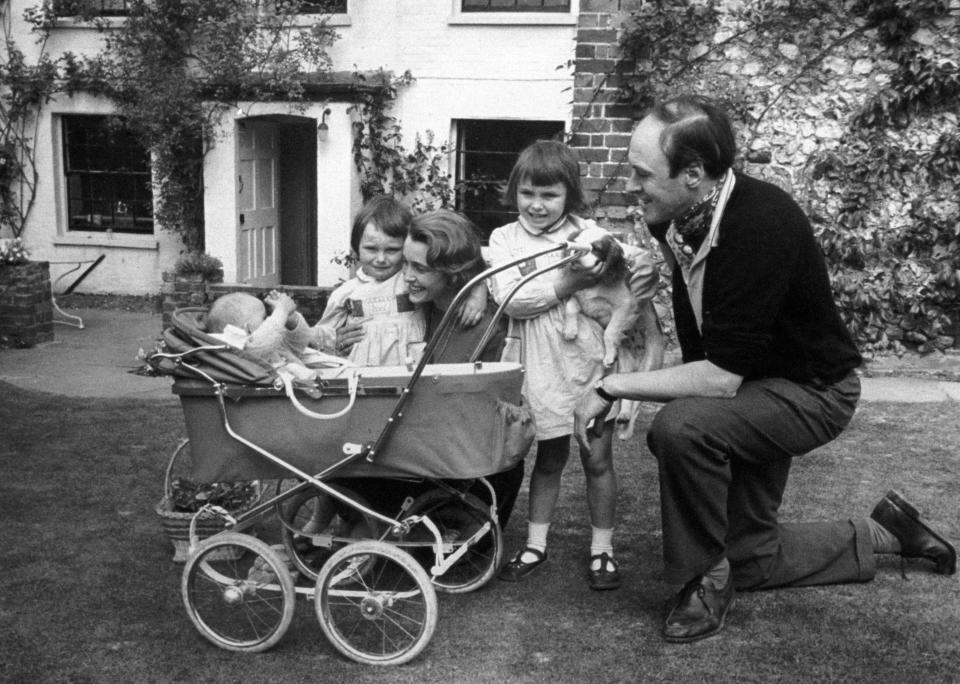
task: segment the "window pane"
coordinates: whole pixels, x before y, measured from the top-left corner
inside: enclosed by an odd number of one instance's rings
[[[100,231],[112,230],[116,232],[153,234],[151,177],[148,154],[122,122],[107,116],[64,116],[62,121],[69,230]]]
[[[562,122],[510,121],[500,120],[461,120],[457,123],[458,141],[456,152],[457,166],[457,207],[479,226],[485,245],[492,230],[516,219],[516,212],[502,203],[501,196],[514,164],[521,150],[536,140],[562,137],[564,128]]]
[[[461,11],[468,12],[570,12],[570,0],[462,0]]]
[[[101,16],[126,16],[129,12],[129,5],[128,0],[53,0],[54,13],[58,16],[75,16],[89,12]]]
[[[343,14],[347,13],[347,0],[317,0],[313,1],[307,0],[301,0],[298,13],[303,14]]]

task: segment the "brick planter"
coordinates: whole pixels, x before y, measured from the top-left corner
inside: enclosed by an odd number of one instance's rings
[[[28,262],[23,264],[12,265],[6,264],[0,266],[0,347],[13,347],[17,348],[32,347],[39,343],[48,342],[54,340],[52,296],[48,262]]]

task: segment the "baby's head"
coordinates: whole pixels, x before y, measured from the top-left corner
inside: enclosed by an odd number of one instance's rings
[[[254,331],[266,319],[266,307],[260,299],[248,293],[236,292],[226,294],[218,298],[211,306],[207,315],[207,331],[211,333],[222,333],[228,324],[242,329],[249,333]]]
[[[413,217],[411,211],[398,200],[390,196],[382,195],[371,199],[356,215],[351,234],[351,248],[356,255],[361,268],[365,274],[378,281],[384,281],[396,274],[402,266],[402,246]]]

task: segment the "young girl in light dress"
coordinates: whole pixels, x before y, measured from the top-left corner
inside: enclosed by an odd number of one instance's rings
[[[525,546],[502,568],[500,579],[517,582],[546,561],[547,535],[560,490],[561,475],[568,458],[576,401],[604,376],[602,328],[594,321],[579,313],[576,339],[564,339],[564,300],[580,289],[596,284],[596,274],[566,268],[547,272],[524,285],[508,303],[505,311],[519,327],[525,371],[523,394],[535,418],[538,439],[535,464],[530,482],[528,536]],[[490,237],[489,259],[496,266],[547,249],[570,238],[592,222],[573,214],[585,206],[580,180],[579,163],[572,149],[556,141],[539,141],[522,151],[508,181],[504,199],[518,210],[518,221],[495,229]],[[587,575],[592,590],[616,589],[621,581],[612,548],[617,486],[612,462],[612,421],[607,423],[588,454],[581,451],[591,526],[590,562]],[[500,301],[524,276],[562,258],[560,251],[521,262],[491,277],[494,299]],[[637,250],[631,254],[631,270],[644,276],[631,282],[631,290],[646,307],[656,290],[656,270],[648,255]]]

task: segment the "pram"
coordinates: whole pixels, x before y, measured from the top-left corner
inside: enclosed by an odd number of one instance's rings
[[[297,593],[312,598],[320,627],[337,650],[355,661],[371,664],[401,664],[417,656],[430,641],[437,621],[436,590],[461,593],[481,587],[494,575],[501,560],[502,546],[495,493],[483,477],[508,469],[524,457],[534,438],[532,419],[521,403],[522,368],[518,362],[476,362],[509,300],[524,283],[580,256],[575,252],[527,275],[504,299],[468,364],[428,364],[435,347],[454,321],[453,313],[471,288],[483,279],[518,263],[573,246],[561,243],[540,253],[484,271],[461,289],[416,363],[397,367],[356,368],[326,359],[316,366],[319,380],[307,387],[297,387],[291,375],[271,368],[205,334],[202,323],[203,309],[176,310],[159,351],[148,360],[156,372],[174,376],[173,391],[182,403],[193,462],[193,478],[198,481],[277,480],[276,493],[236,516],[214,507],[205,508],[195,517],[218,515],[224,519],[224,531],[198,543],[191,531],[191,546],[182,575],[181,592],[189,618],[204,637],[228,651],[263,651],[278,643],[291,623]],[[361,495],[331,482],[346,477],[426,478],[432,486],[404,504],[393,518],[371,506]],[[296,569],[292,570],[277,549],[245,532],[271,510],[278,514],[284,550]],[[474,494],[477,482],[486,487],[488,503]],[[313,585],[294,581],[298,574]]]

